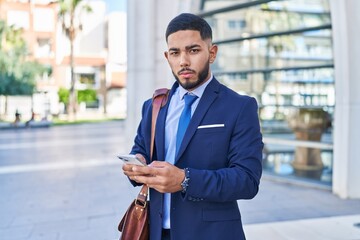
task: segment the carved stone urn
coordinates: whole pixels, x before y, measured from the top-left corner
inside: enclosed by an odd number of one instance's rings
[[[288,119],[288,123],[290,127],[293,131],[295,135],[297,140],[307,141],[311,141],[320,142],[322,134],[326,130],[329,125],[329,116],[327,112],[320,108],[300,108],[295,111]],[[316,148],[302,147],[298,146],[295,150],[295,156],[292,165],[294,169],[296,175],[301,176],[319,179],[321,176],[323,168],[323,164],[321,156],[321,149]]]

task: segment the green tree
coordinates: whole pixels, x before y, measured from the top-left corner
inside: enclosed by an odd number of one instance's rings
[[[4,20],[0,20],[0,95],[4,95],[7,101],[7,96],[14,95],[32,95],[36,87],[35,80],[38,75],[42,74],[45,70],[43,66],[36,62],[31,62],[26,60],[27,54],[27,49],[25,40],[22,37],[22,30],[18,29],[13,26],[8,26]],[[6,107],[8,103],[5,103],[5,112],[7,111]]]
[[[82,30],[81,15],[84,12],[93,12],[89,5],[85,4],[83,0],[59,0],[60,9],[59,14],[59,18],[61,22],[63,30],[70,42],[70,57],[71,79],[70,95],[68,113],[76,115],[76,107],[77,103],[76,98],[75,84],[76,78],[75,80],[74,65],[74,43],[75,39],[78,34]]]

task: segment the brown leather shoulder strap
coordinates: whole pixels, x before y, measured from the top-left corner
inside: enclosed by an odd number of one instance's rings
[[[161,89],[156,89],[153,95],[153,103],[156,98],[161,97],[159,98],[163,101],[161,101],[161,107],[162,107],[167,103],[168,95],[170,90],[166,88],[159,88]]]
[[[169,89],[166,88],[156,89],[153,95],[152,108],[152,120],[151,133],[150,152],[150,161],[152,158],[154,149],[154,145],[155,131],[157,118],[161,107],[162,107],[167,103],[168,97]]]
[[[154,149],[154,145],[155,131],[157,118],[161,107],[162,107],[166,104],[168,99],[169,89],[166,88],[156,89],[153,95],[152,102],[152,117],[151,132],[150,153],[150,161],[152,158]],[[148,187],[147,185],[143,185],[137,197],[137,201],[139,201],[145,204],[147,198],[148,192]]]

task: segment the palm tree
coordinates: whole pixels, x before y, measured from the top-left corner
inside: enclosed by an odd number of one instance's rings
[[[68,113],[71,115],[76,116],[76,108],[77,102],[75,88],[75,80],[76,82],[74,71],[74,43],[75,39],[78,34],[82,30],[81,15],[84,12],[88,12],[86,13],[92,12],[92,8],[82,0],[58,0],[60,8],[59,13],[59,18],[61,22],[63,30],[70,42],[70,57],[71,79],[70,96],[68,109]]]

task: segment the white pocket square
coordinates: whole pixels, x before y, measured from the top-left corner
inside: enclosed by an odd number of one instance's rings
[[[225,127],[225,124],[212,124],[208,125],[204,125],[198,126],[198,129],[210,128],[214,128]]]

